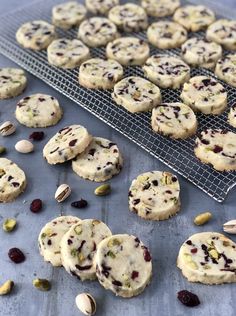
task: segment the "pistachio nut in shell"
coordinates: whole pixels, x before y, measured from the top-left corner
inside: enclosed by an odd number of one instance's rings
[[[22,140],[18,141],[15,145],[16,152],[17,151],[21,153],[25,153],[24,154],[32,152],[34,150],[34,146],[30,141],[26,140]]]
[[[71,193],[71,189],[69,185],[67,184],[61,184],[57,189],[55,193],[55,198],[59,203],[62,202],[69,197]]]
[[[229,221],[224,224],[223,225],[223,230],[227,233],[232,234],[236,234],[236,220],[232,220],[230,221]]]
[[[82,293],[78,295],[77,294],[76,300],[75,298],[76,304],[78,308],[83,314],[87,315],[91,315],[95,314],[96,310],[96,302],[94,298],[88,293]]]
[[[3,136],[8,136],[14,133],[16,129],[15,125],[11,122],[9,121],[4,122],[2,125],[1,123],[0,130],[0,134]]]

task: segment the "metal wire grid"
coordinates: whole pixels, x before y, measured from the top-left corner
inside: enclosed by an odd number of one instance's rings
[[[155,157],[186,178],[217,201],[221,202],[225,199],[227,194],[236,184],[236,172],[221,173],[216,171],[209,166],[203,164],[197,160],[193,153],[194,138],[179,141],[170,139],[153,133],[150,126],[150,113],[134,114],[129,113],[121,107],[116,106],[111,98],[110,92],[106,91],[98,91],[88,90],[78,85],[78,70],[64,70],[48,65],[46,51],[38,52],[23,49],[16,43],[15,36],[16,31],[20,25],[28,21],[40,19],[50,21],[51,9],[59,0],[47,0],[34,3],[30,5],[1,18],[0,25],[0,52],[5,55],[36,76],[41,79],[60,92],[65,95],[112,127],[117,130],[136,143]],[[199,131],[208,128],[222,128],[233,129],[227,123],[227,112],[219,116],[210,116],[198,115],[199,127]],[[162,91],[163,102],[175,102],[179,100],[180,91],[167,89]],[[236,102],[236,89],[233,88],[223,83],[229,95],[229,107]],[[125,76],[136,75],[143,77],[143,73],[140,67],[127,67],[125,70]],[[77,34],[77,30],[72,30],[65,32],[58,29],[58,33],[60,37],[75,38]],[[96,48],[92,50],[92,56],[105,57],[105,52],[104,48]],[[214,76],[210,71],[202,69],[193,69],[191,75],[198,75],[202,74]],[[173,49],[165,52],[179,55],[180,49]],[[135,33],[134,35],[140,38],[146,39],[145,33]],[[164,52],[152,47],[151,54]],[[197,36],[202,37],[204,33],[198,32]]]

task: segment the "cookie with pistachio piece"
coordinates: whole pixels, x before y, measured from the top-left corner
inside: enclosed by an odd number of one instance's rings
[[[99,14],[103,15],[107,15],[110,9],[111,9],[115,6],[119,4],[119,0],[86,0],[85,3],[88,10],[92,13],[96,15],[100,15]]]
[[[6,99],[15,97],[19,95],[23,92],[26,87],[27,83],[27,79],[24,71],[20,69],[12,68],[0,68],[0,99]]]
[[[180,0],[141,0],[141,5],[146,11],[149,16],[158,17],[164,17],[172,15],[175,11],[180,5]]]
[[[234,87],[236,87],[236,53],[234,54],[229,54],[225,56],[217,62],[215,70],[215,73],[218,78],[224,81],[228,84]]]
[[[230,111],[228,115],[228,123],[232,126],[236,128],[236,104],[234,104],[230,109]]]

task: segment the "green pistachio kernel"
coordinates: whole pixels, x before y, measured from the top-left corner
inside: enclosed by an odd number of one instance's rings
[[[3,295],[5,295],[10,294],[10,293],[12,290],[14,286],[14,282],[11,280],[6,281],[1,287],[0,285],[0,296]]]
[[[3,224],[3,230],[7,232],[10,232],[14,230],[16,226],[17,223],[15,219],[11,218],[9,218],[5,220]]]
[[[49,291],[51,288],[51,283],[46,279],[40,279],[38,278],[33,280],[33,284],[35,287],[36,288],[41,291]]]
[[[111,190],[111,188],[110,184],[104,184],[100,186],[95,189],[95,192],[94,190],[95,195],[99,196],[103,196],[109,194]]]
[[[6,148],[4,146],[0,146],[0,154],[5,153],[6,152]]]

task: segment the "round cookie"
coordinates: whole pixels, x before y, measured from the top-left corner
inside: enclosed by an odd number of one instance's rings
[[[184,43],[181,48],[182,52],[182,57],[185,62],[194,67],[198,67],[197,66],[209,69],[214,69],[217,62],[222,56],[222,50],[221,46],[214,42],[208,42],[207,40],[196,38],[191,38]]]
[[[131,76],[123,79],[114,86],[114,92],[112,93],[112,97],[117,104],[122,106],[130,112],[133,113],[147,111],[151,110],[152,108],[161,103],[162,97],[161,99],[161,94],[160,90],[156,85],[145,79],[138,77]]]
[[[37,21],[28,22],[24,24],[17,30],[16,35],[16,39],[18,43],[24,47],[29,49],[36,50],[36,51],[46,49],[49,45],[55,38],[56,36],[55,31],[55,27],[47,22],[42,20],[35,20]]]
[[[111,236],[112,234],[110,230],[105,223],[95,219],[87,219],[81,221],[70,228],[70,229],[63,237],[61,241],[61,253],[62,263],[67,272],[78,277],[81,281],[88,280],[92,280],[96,279],[96,265],[94,259],[98,245],[104,239]]]
[[[62,265],[61,258],[61,250],[60,243],[62,238],[67,231],[74,225],[82,221],[78,217],[68,216],[61,216],[52,220],[45,225],[42,229],[39,235],[38,240],[39,250],[45,261],[50,262],[53,266],[57,267]]]
[[[233,241],[221,234],[214,232],[201,232],[193,235],[186,240],[180,249],[177,261],[177,266],[182,270],[182,274],[191,282],[199,282],[205,284],[219,284],[236,282],[235,265],[236,267],[236,245]]]
[[[195,134],[197,129],[197,121],[196,117],[194,113],[190,107],[182,103],[177,102],[175,103],[170,103],[162,104],[154,108],[152,112],[152,117],[151,121],[152,129],[156,132],[174,139],[185,139]]]
[[[229,113],[228,116],[228,123],[232,126],[236,128],[236,104],[234,104],[231,108]]]
[[[189,82],[184,84],[182,92],[180,97],[184,103],[191,107],[194,111],[199,112],[206,114],[212,114],[216,115],[220,114],[224,111],[227,106],[227,93],[222,84],[215,80],[214,78],[206,76],[196,76],[191,78]]]
[[[53,7],[52,12],[52,23],[56,26],[65,30],[67,30],[73,27],[78,26],[79,26],[82,21],[84,20],[87,12],[86,8],[81,4],[75,1],[69,1],[65,3],[62,3]]]
[[[76,157],[80,153],[84,151],[90,143],[92,139],[86,128],[80,125],[72,125],[63,128],[52,137],[44,147],[43,151],[43,155],[49,164],[53,164],[62,163],[66,161],[70,160]]]
[[[26,180],[25,173],[14,163],[10,160],[5,158],[0,158],[0,202],[10,202],[16,199],[17,196],[21,194],[24,190],[26,186],[27,182]]]
[[[180,0],[142,0],[141,3],[142,6],[146,11],[149,16],[158,17],[164,17],[172,15],[175,11],[180,5]]]
[[[116,82],[120,80],[123,76],[123,68],[117,61],[109,59],[110,60],[105,60],[98,58],[94,58],[85,62],[80,66],[79,73],[79,82],[83,87],[91,89],[97,89],[108,90],[113,88]]]
[[[236,87],[236,54],[228,54],[217,62],[216,66],[215,71],[216,76],[227,83],[228,84],[234,86],[232,87]]]
[[[148,25],[148,21],[147,16],[145,10],[141,7],[135,4],[131,3],[127,3],[122,5],[118,5],[112,8],[109,12],[108,16],[111,21],[117,25],[117,27],[127,32],[137,32],[146,29]]]
[[[218,171],[229,171],[236,170],[236,134],[232,132],[226,130],[214,129],[208,129],[201,132],[199,136],[196,138],[194,152],[197,158],[199,158],[203,163],[210,164]]]
[[[92,181],[100,182],[105,181],[109,179],[114,175],[118,174],[122,168],[123,160],[120,152],[116,144],[104,138],[94,137],[89,145],[84,152],[76,157],[72,162],[72,168],[74,172],[83,178],[88,179]]]
[[[144,41],[134,37],[121,37],[107,44],[106,51],[107,58],[109,58],[118,61],[121,65],[125,66],[132,65],[141,65],[146,61],[149,56],[150,50],[149,45]]]
[[[15,97],[19,95],[23,92],[26,87],[27,83],[27,79],[24,71],[20,69],[12,68],[0,68],[0,99],[6,99]]]
[[[208,27],[206,34],[206,38],[211,41],[213,41],[221,45],[226,49],[231,50],[236,50],[236,22],[235,20],[231,21],[233,20],[220,19],[215,22]]]
[[[213,11],[206,7],[202,5],[188,5],[186,6],[180,7],[180,8],[176,10],[173,17],[174,21],[175,21],[182,25],[188,30],[194,32],[204,29],[208,26],[215,21],[215,15]]]
[[[72,39],[72,40],[64,38],[59,39],[55,40],[48,46],[47,51],[47,55],[49,63],[57,67],[63,68],[66,69],[72,69],[78,67],[81,63],[90,58],[90,53],[88,47],[83,44],[80,40],[76,39]]]
[[[107,15],[110,9],[119,4],[119,0],[86,0],[85,3],[88,10],[92,13],[96,15],[100,15],[99,14],[103,15]]]
[[[112,291],[118,296],[128,298],[141,294],[150,282],[152,275],[152,260],[151,255],[148,249],[137,237],[126,234],[120,234],[118,235],[114,235],[103,240],[98,246],[95,259],[96,263],[96,272],[98,280],[103,287]]]
[[[147,172],[140,175],[135,179],[133,180],[129,190],[129,207],[130,211],[135,213],[144,219],[149,220],[165,220],[176,214],[180,209],[180,196],[179,198],[180,188],[179,183],[177,177],[172,174],[168,172],[153,171],[151,172]]]
[[[116,26],[114,23],[106,18],[102,17],[93,17],[88,19],[81,23],[80,28],[79,26],[78,36],[82,41],[90,47],[97,47],[104,46],[109,42],[113,40],[118,37],[118,34]]]
[[[20,100],[17,104],[15,114],[17,120],[22,124],[28,127],[34,127],[32,128],[41,127],[46,127],[54,125],[58,123],[62,116],[62,110],[58,102],[54,97],[40,93],[28,96]]]
[[[152,23],[149,27],[147,31],[147,36],[150,43],[154,46],[160,49],[167,49],[176,48],[180,46],[187,40],[187,32],[184,27],[177,23],[170,21],[157,21],[159,22]]]
[[[177,57],[165,55],[152,55],[146,62],[142,68],[146,77],[160,87],[164,88],[179,89],[183,83],[189,80],[190,76],[190,67],[183,61]]]

